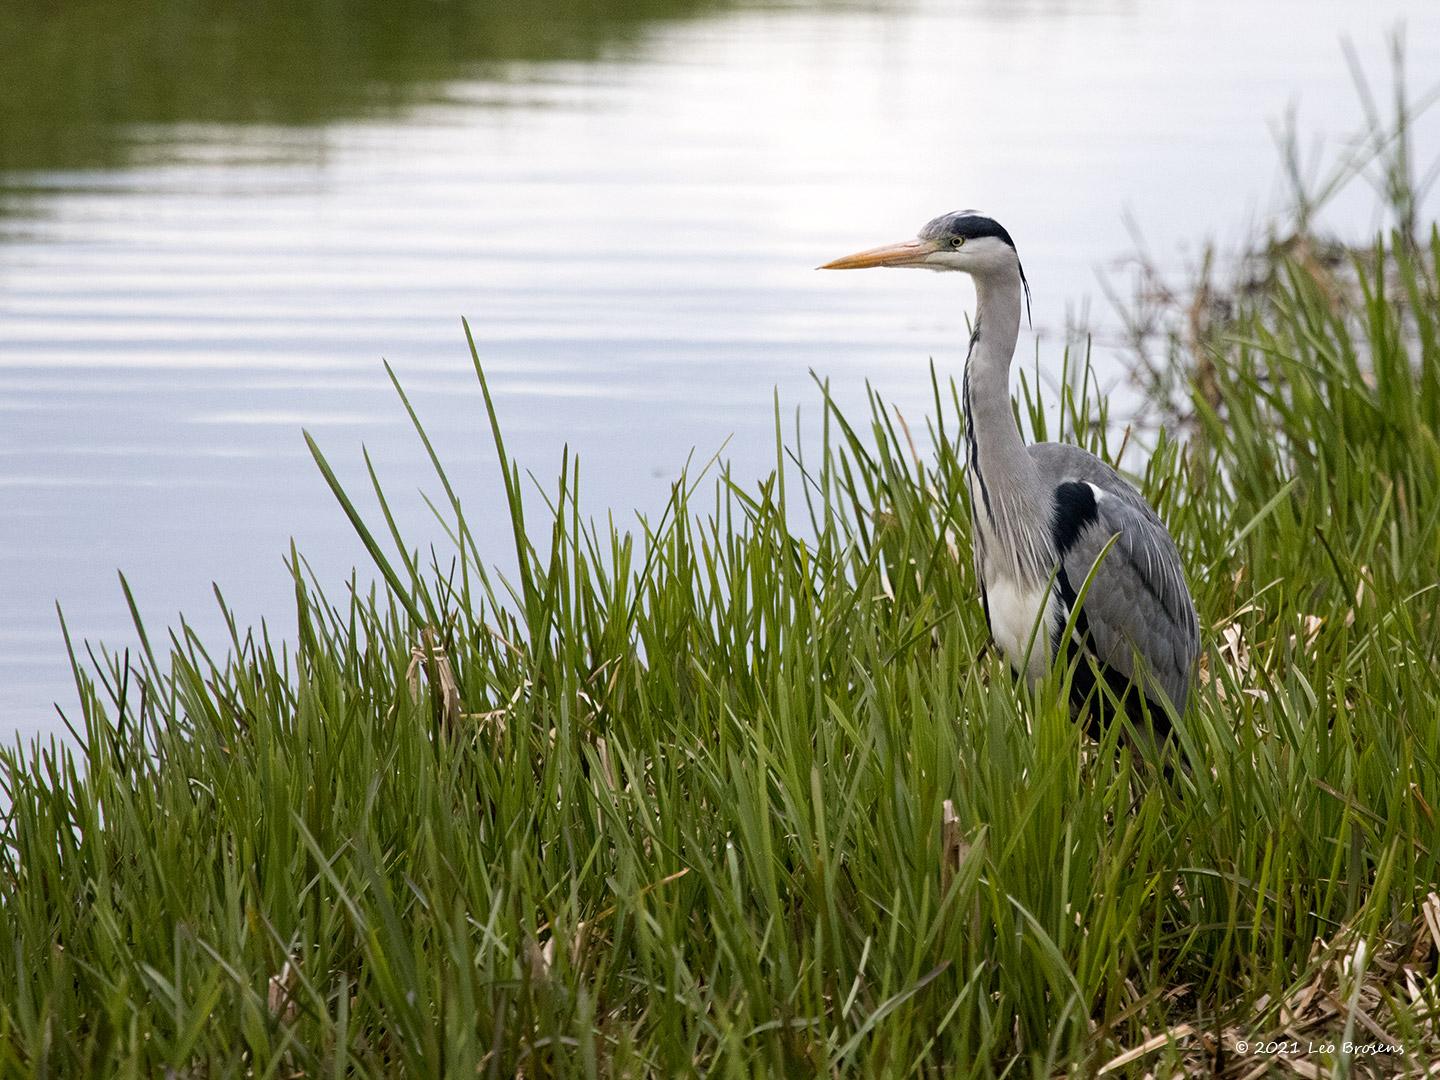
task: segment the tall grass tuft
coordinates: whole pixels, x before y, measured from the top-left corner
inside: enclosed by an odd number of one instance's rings
[[[583,515],[579,471],[568,459],[531,515],[477,356],[474,361],[505,482],[506,506],[462,507],[434,450],[439,512],[452,544],[423,558],[398,531],[383,490],[346,492],[314,442],[314,457],[377,564],[382,586],[328,597],[292,551],[296,618],[283,646],[261,629],[205,644],[184,624],[132,654],[75,663],[80,702],[72,745],[2,752],[5,815],[0,880],[0,1071],[15,1076],[994,1075],[1252,1073],[1259,1048],[1336,1075],[1425,1067],[1440,1054],[1440,823],[1440,232],[1423,244],[1383,239],[1351,259],[1355,289],[1338,290],[1309,263],[1282,257],[1270,286],[1245,296],[1227,332],[1205,345],[1208,379],[1184,383],[1203,438],[1154,445],[1138,481],[1176,531],[1206,631],[1202,675],[1180,735],[1194,769],[1152,769],[1115,730],[1093,745],[1070,722],[1059,675],[1030,693],[990,656],[971,567],[954,385],[936,377],[930,454],[876,395],[864,420],[843,415],[821,388],[819,445],[777,445],[773,474],[746,486],[717,466],[677,482],[663,514],[627,532]],[[1053,429],[1028,390],[1019,411],[1036,432],[1118,454],[1085,357]],[[501,577],[469,527],[475,513],[510,515],[517,572]],[[427,450],[423,424],[395,384]]]

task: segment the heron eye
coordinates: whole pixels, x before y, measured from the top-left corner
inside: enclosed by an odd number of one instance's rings
[[[965,238],[960,236],[956,236],[951,239],[951,246],[957,249],[963,246],[965,242]]]

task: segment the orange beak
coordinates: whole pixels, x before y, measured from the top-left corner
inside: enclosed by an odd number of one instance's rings
[[[873,248],[843,257],[822,265],[817,269],[855,269],[877,267],[903,267],[924,265],[925,258],[938,248],[933,242],[917,239]]]

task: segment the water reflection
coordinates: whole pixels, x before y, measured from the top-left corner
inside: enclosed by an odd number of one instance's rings
[[[414,489],[435,487],[379,363],[386,356],[403,379],[497,559],[505,548],[505,523],[484,514],[497,492],[459,316],[473,323],[513,453],[548,478],[567,443],[581,455],[589,504],[598,512],[657,506],[693,447],[702,461],[723,444],[742,478],[768,469],[773,452],[772,389],[786,411],[815,404],[811,368],[854,403],[870,378],[915,419],[928,409],[929,364],[958,369],[968,288],[937,274],[815,275],[823,258],[903,235],[939,211],[976,204],[1000,216],[1015,235],[1035,289],[1035,332],[1047,367],[1098,266],[1128,248],[1127,209],[1166,258],[1217,227],[1240,227],[1266,199],[1275,162],[1266,121],[1298,95],[1303,129],[1338,134],[1357,119],[1338,36],[1353,31],[1372,70],[1384,72],[1382,27],[1409,9],[1412,55],[1440,55],[1440,7],[1378,0],[1358,28],[1341,0],[1213,3],[742,8],[700,3],[482,7],[460,4],[247,5],[116,0],[36,15],[5,7],[0,88],[0,190],[23,191],[0,234],[0,729],[43,729],[51,700],[69,698],[53,601],[62,600],[75,636],[133,641],[114,570],[125,569],[156,636],[182,609],[214,636],[209,583],[217,580],[246,624],[266,618],[283,634],[290,595],[281,560],[293,535],[323,581],[337,587],[365,557],[306,455],[299,428],[313,430],[349,484],[364,490],[363,440],[417,543],[439,535]],[[1337,226],[1363,234],[1371,225],[1365,191],[1333,207]],[[1433,124],[1419,133],[1422,160],[1440,145]]]
[[[723,9],[720,0],[450,0],[349,0],[345,4],[220,0],[91,0],[67,4],[6,4],[0,12],[4,62],[0,67],[0,170],[62,170],[121,166],[145,159],[156,145],[187,141],[185,127],[210,125],[315,126],[363,116],[399,115],[419,102],[443,97],[447,83],[460,77],[505,79],[515,61],[621,59],[651,23]],[[231,130],[208,147],[226,160],[256,160],[255,148]],[[289,158],[309,143],[266,140],[258,159],[279,151]]]

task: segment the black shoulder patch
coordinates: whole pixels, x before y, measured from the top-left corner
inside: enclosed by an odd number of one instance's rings
[[[1054,493],[1054,503],[1051,522],[1052,538],[1058,557],[1063,558],[1076,543],[1084,529],[1096,520],[1098,514],[1094,491],[1088,484],[1076,481],[1067,481],[1057,486]]]

